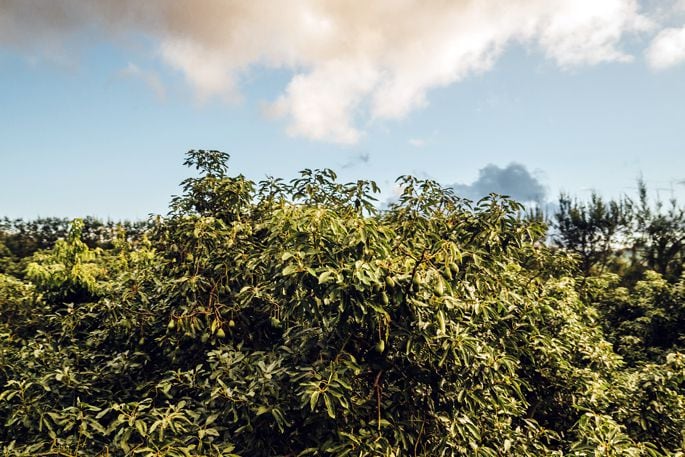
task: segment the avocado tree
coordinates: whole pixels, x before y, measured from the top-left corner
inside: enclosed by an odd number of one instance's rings
[[[551,251],[542,242],[544,227],[523,218],[520,204],[492,195],[474,204],[432,181],[401,177],[402,197],[383,212],[373,205],[377,188],[374,182],[339,183],[331,170],[306,170],[291,183],[271,178],[258,183],[227,173],[227,155],[218,151],[190,151],[185,162],[199,173],[183,182],[183,194],[172,199],[169,215],[157,219],[147,236],[134,243],[121,236],[111,249],[92,253],[73,236],[49,251],[38,254],[26,280],[0,275],[0,422],[0,442],[6,455],[187,455],[261,456],[348,455],[352,456],[665,455],[682,450],[684,356],[673,352],[663,364],[629,369],[606,340],[595,308],[584,303],[574,278],[574,261],[563,252]],[[75,250],[90,276],[65,276],[54,264]],[[88,293],[74,294],[75,286],[84,287]]]

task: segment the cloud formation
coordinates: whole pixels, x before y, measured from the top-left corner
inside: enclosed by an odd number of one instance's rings
[[[524,165],[516,163],[511,163],[503,168],[490,164],[479,170],[478,179],[471,184],[455,184],[451,186],[457,195],[475,201],[491,193],[506,195],[521,202],[533,202],[540,203],[544,201],[546,193],[545,187],[534,175],[530,173]]]
[[[654,70],[663,70],[681,63],[685,61],[685,27],[680,28],[668,28],[661,31],[653,40],[646,52],[647,61]]]
[[[348,160],[348,161],[341,165],[341,169],[347,169],[355,167],[355,166],[368,164],[371,156],[369,152],[362,152],[355,155]]]
[[[148,36],[165,63],[182,73],[201,99],[234,99],[240,95],[241,80],[255,67],[290,70],[293,76],[277,100],[272,100],[267,111],[272,115],[286,118],[290,135],[348,144],[357,142],[363,135],[363,126],[376,120],[397,119],[426,104],[429,90],[455,83],[471,75],[489,70],[508,45],[521,44],[541,52],[562,67],[632,60],[621,48],[621,41],[626,35],[648,29],[652,25],[635,0],[512,0],[505,2],[493,0],[377,0],[364,5],[346,0],[293,0],[275,3],[271,0],[195,0],[191,2],[168,0],[49,0],[0,0],[0,46],[40,48],[55,53],[55,48],[75,42],[81,33],[102,34],[105,40],[122,40],[137,36]]]

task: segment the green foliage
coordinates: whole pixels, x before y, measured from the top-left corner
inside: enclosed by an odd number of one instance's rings
[[[647,189],[644,183],[639,182],[639,201],[635,215],[634,246],[637,255],[644,260],[644,267],[659,273],[671,281],[677,280],[683,272],[683,266],[685,262],[685,208],[679,207],[674,199],[668,209],[664,211],[662,202],[658,200],[654,209],[650,204],[647,197]]]
[[[57,240],[66,238],[72,221],[65,218],[39,218],[28,222],[20,219],[12,220],[6,219],[0,219],[0,243],[4,244],[12,255],[18,258],[22,258],[30,256],[37,251],[51,248]],[[121,228],[125,229],[129,238],[137,239],[147,227],[147,222],[136,222],[124,221],[118,222],[108,221],[104,222],[91,217],[82,218],[83,225],[82,232],[82,241],[92,248],[96,247],[111,248],[116,232]]]
[[[13,263],[12,253],[2,240],[0,240],[0,273],[4,273],[9,272],[11,268]]]
[[[675,283],[669,283],[659,274],[653,271],[647,271],[641,280],[629,287],[620,287],[618,275],[608,275],[590,280],[586,286],[587,300],[593,302],[602,315],[602,321],[608,339],[614,344],[616,351],[632,364],[651,361],[664,361],[667,353],[674,351],[685,351],[685,276]]]
[[[683,359],[675,343],[664,349],[664,361],[626,364],[604,335],[615,338],[600,322],[610,309],[598,304],[616,302],[607,280],[577,281],[568,254],[544,246],[545,226],[523,218],[521,205],[495,195],[471,204],[431,181],[401,177],[402,196],[386,211],[375,210],[375,182],[339,183],[331,170],[306,170],[289,184],[274,178],[258,183],[227,174],[227,155],[217,151],[191,151],[186,162],[200,174],[183,182],[183,194],[173,198],[168,216],[154,220],[147,235],[133,239],[120,232],[107,249],[90,247],[82,241],[81,222],[75,220],[67,237],[47,250],[34,254],[24,277],[0,276],[0,437],[4,455],[283,456],[328,455],[371,456],[536,455],[672,455],[682,451],[685,401]]]
[[[674,199],[666,210],[662,201],[650,202],[645,182],[638,181],[638,199],[634,200],[627,196],[606,201],[594,192],[589,202],[583,202],[563,194],[559,197],[559,206],[554,215],[555,220],[553,237],[555,244],[578,256],[582,272],[586,276],[610,271],[619,274],[624,284],[632,284],[648,270],[656,271],[670,281],[677,281],[682,273],[685,262],[685,208],[679,207]],[[532,213],[528,217],[541,217]]]
[[[74,301],[83,302],[96,297],[102,288],[97,280],[106,276],[106,269],[98,262],[102,252],[99,248],[92,250],[81,240],[83,222],[77,218],[72,224],[66,239],[58,239],[51,250],[38,252],[33,255],[33,260],[27,265],[26,276],[36,287],[40,291],[44,293],[49,301],[56,301],[61,300],[67,302]]]
[[[571,199],[568,195],[562,194],[559,199],[559,207],[554,216],[557,232],[555,238],[556,244],[578,255],[580,259],[580,267],[585,276],[589,275],[593,269],[603,272],[614,258],[622,255],[622,250],[619,246],[621,241],[629,232],[632,219],[632,202],[627,198],[606,201],[594,192],[587,203]]]
[[[56,242],[67,238],[72,221],[60,218],[39,218],[35,220],[25,221],[20,219],[12,220],[6,219],[0,219],[0,272],[23,278],[26,272],[26,268],[33,255],[39,252],[53,248]],[[87,217],[82,220],[80,240],[92,249],[98,248],[111,249],[119,231],[123,229],[130,241],[137,241],[148,226],[147,222],[114,222],[110,221],[104,222],[91,217]]]

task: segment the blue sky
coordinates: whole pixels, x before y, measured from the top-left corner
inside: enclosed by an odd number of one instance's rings
[[[511,162],[524,166],[529,179],[545,188],[545,199],[554,200],[560,190],[587,197],[590,188],[609,196],[632,192],[639,175],[664,199],[673,195],[685,201],[685,2],[579,1],[558,0],[555,10],[546,10],[540,2],[521,0],[519,8],[498,16],[496,9],[439,11],[439,2],[418,2],[401,15],[382,10],[368,12],[347,8],[313,9],[303,0],[283,17],[264,8],[237,12],[211,0],[200,0],[192,20],[173,8],[136,11],[136,2],[118,2],[115,12],[85,7],[86,2],[56,0],[54,9],[39,9],[33,0],[9,0],[0,7],[0,216],[16,217],[93,215],[105,218],[144,218],[150,213],[165,213],[170,196],[189,172],[180,165],[187,149],[212,148],[231,153],[231,169],[258,181],[267,174],[291,179],[302,168],[333,167],[342,179],[374,178],[390,198],[397,175],[414,174],[480,192],[488,172],[495,181]],[[314,14],[316,26],[292,32],[292,14],[309,24]],[[455,32],[453,26],[467,17],[471,32]],[[224,23],[243,33],[225,34]],[[447,16],[443,29],[431,20]]]

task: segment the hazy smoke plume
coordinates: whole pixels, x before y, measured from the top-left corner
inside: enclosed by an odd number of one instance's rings
[[[268,114],[286,118],[291,135],[342,143],[355,143],[362,134],[359,126],[377,119],[396,119],[425,104],[428,90],[455,83],[471,74],[488,70],[507,46],[516,42],[540,51],[562,67],[632,59],[621,48],[621,39],[627,34],[645,30],[653,26],[634,0],[406,0],[379,0],[363,3],[346,0],[243,0],[94,0],[0,0],[0,46],[29,49],[33,52],[60,54],[79,41],[92,42],[93,35],[100,39],[117,41],[126,45],[138,36],[149,39],[162,61],[181,72],[200,98],[234,98],[239,95],[241,80],[253,67],[283,68],[294,74],[278,99],[270,101]]]
[[[457,195],[475,201],[491,193],[507,195],[521,202],[532,202],[541,203],[545,200],[546,190],[539,180],[528,171],[524,165],[516,163],[512,163],[502,169],[494,164],[489,164],[480,170],[478,179],[469,185],[463,184],[455,184],[451,186]]]

